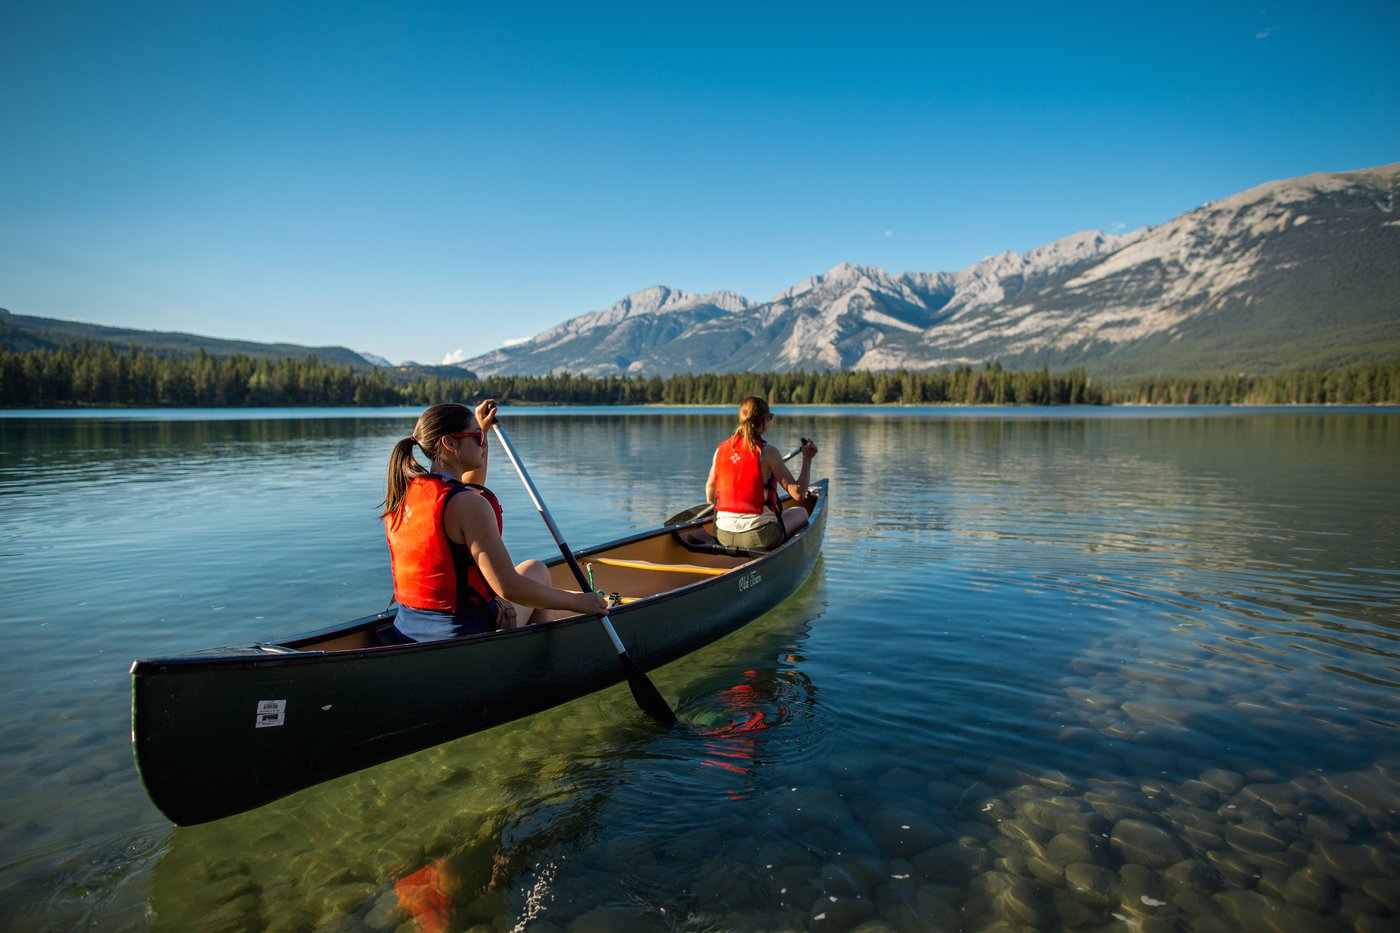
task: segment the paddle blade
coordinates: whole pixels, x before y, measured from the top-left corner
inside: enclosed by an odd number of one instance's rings
[[[678,512],[666,519],[663,523],[668,526],[682,524],[702,518],[709,518],[713,513],[713,506],[708,503],[700,503]]]
[[[676,723],[677,719],[664,698],[643,671],[624,651],[617,655],[623,667],[634,701],[639,708],[661,725],[670,727]]]

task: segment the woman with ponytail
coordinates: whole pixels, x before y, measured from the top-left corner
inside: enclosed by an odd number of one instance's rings
[[[536,559],[513,565],[501,536],[503,520],[499,502],[486,486],[489,429],[495,418],[495,400],[486,400],[474,409],[455,403],[434,405],[421,414],[411,436],[396,442],[389,459],[383,517],[390,551],[395,600],[400,604],[393,625],[407,641],[426,641],[475,634],[578,614],[605,612],[605,601],[597,594],[561,590],[551,585],[547,567]],[[415,446],[431,464],[425,468],[415,455]]]
[[[799,477],[793,478],[778,450],[763,440],[763,433],[773,417],[765,400],[759,397],[747,397],[739,408],[739,423],[733,435],[718,445],[706,485],[706,500],[715,505],[715,535],[720,544],[729,547],[762,550],[775,548],[803,525],[808,517],[806,510],[794,504],[783,510],[778,502],[777,487],[780,483],[796,503],[807,496],[811,462],[818,450],[811,441],[804,440],[801,450],[803,459]]]

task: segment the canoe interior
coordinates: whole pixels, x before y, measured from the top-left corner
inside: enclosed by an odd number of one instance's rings
[[[702,582],[717,572],[728,572],[755,561],[763,552],[727,553],[714,543],[712,519],[664,529],[577,553],[579,565],[592,571],[595,588],[609,594],[617,594],[625,605]],[[370,617],[327,633],[315,633],[264,646],[265,651],[281,647],[298,651],[334,652],[386,647],[386,643],[375,632],[393,618],[391,610],[380,616]],[[547,561],[553,586],[574,591],[579,588],[562,556]],[[814,495],[803,502],[810,514],[817,507]]]

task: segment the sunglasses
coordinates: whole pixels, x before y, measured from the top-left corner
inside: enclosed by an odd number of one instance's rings
[[[445,436],[456,438],[471,437],[480,442],[484,435],[484,432],[480,430],[472,431],[453,432]]]

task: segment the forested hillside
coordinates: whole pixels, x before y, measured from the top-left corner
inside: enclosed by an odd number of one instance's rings
[[[776,405],[827,404],[925,405],[932,404],[1064,405],[1093,404],[1400,404],[1400,364],[1369,363],[1331,371],[1301,371],[1284,375],[1148,380],[1117,384],[1093,380],[1082,370],[1054,373],[1045,368],[1012,372],[995,363],[979,368],[964,366],[927,372],[738,373],[640,377],[581,377],[563,373],[540,376],[448,377],[430,375],[394,382],[379,368],[363,371],[311,357],[274,360],[235,355],[219,360],[200,350],[193,358],[162,357],[134,347],[120,353],[106,343],[17,353],[0,347],[0,408],[119,407],[419,406],[440,402],[496,397],[507,403],[619,405],[664,404],[688,405],[737,404],[746,395],[762,395]]]

